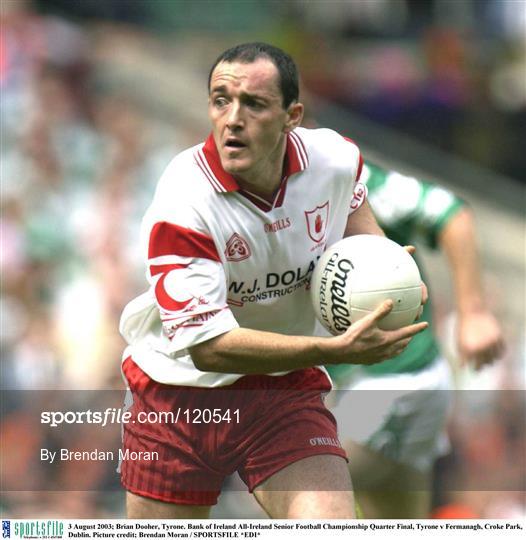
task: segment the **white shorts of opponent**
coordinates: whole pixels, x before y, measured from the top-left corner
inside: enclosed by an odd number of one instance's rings
[[[438,358],[422,370],[412,373],[389,374],[372,376],[360,368],[353,370],[352,375],[347,381],[341,381],[330,397],[335,400],[331,410],[337,421],[340,441],[344,444],[348,439],[379,453],[393,461],[406,464],[422,472],[427,472],[437,458],[449,452],[449,442],[445,429],[446,422],[452,399],[452,375],[448,362],[442,358]]]

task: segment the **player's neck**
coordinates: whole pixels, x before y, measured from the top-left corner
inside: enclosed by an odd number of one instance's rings
[[[260,196],[266,199],[271,200],[280,186],[283,176],[286,147],[286,142],[278,150],[275,156],[271,156],[252,171],[235,178],[241,188],[249,192]]]

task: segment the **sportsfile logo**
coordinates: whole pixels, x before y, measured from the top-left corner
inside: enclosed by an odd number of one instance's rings
[[[18,538],[36,538],[41,539],[62,538],[64,533],[64,526],[63,522],[56,520],[51,520],[43,521],[35,520],[33,521],[13,521],[14,536]],[[10,536],[5,536],[5,526],[3,521],[3,538],[10,538]]]
[[[8,520],[3,520],[2,523],[2,538],[9,538],[11,537],[10,526],[10,521]]]

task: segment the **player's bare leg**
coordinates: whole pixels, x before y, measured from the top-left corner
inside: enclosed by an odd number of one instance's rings
[[[289,465],[272,476],[254,490],[254,494],[259,503],[271,518],[283,519],[285,518],[296,519],[308,518],[315,519],[355,518],[354,501],[351,481],[346,461],[340,457],[332,455],[319,455],[302,459]]]
[[[199,506],[174,504],[143,497],[127,492],[126,497],[126,501],[127,517],[135,519],[199,519],[208,518],[211,510],[211,506]]]
[[[431,502],[431,474],[425,474],[405,465],[396,463],[366,448],[351,441],[346,441],[344,445],[349,456],[350,461],[349,466],[355,489],[355,496],[366,519],[424,519],[429,517]]]

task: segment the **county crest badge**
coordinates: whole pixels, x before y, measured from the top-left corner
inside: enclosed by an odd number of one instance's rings
[[[314,242],[319,243],[324,240],[326,232],[329,215],[329,201],[326,201],[323,205],[315,207],[313,210],[305,211],[305,215],[307,224],[307,231],[309,236]]]

